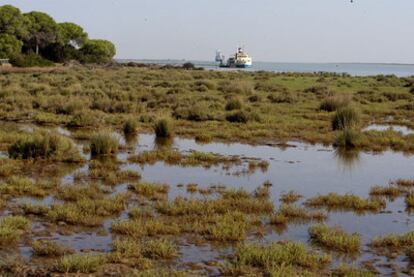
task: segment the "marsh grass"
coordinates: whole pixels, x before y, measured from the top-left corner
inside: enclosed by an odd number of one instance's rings
[[[354,77],[343,75],[329,75],[321,74],[245,72],[241,74],[232,72],[203,72],[189,70],[157,68],[120,67],[116,69],[104,67],[83,67],[78,66],[57,72],[35,71],[28,70],[23,72],[12,71],[2,75],[1,82],[3,102],[0,108],[0,116],[5,120],[25,120],[47,124],[59,124],[77,127],[118,127],[123,125],[126,119],[138,117],[138,129],[149,129],[157,118],[173,116],[177,110],[185,111],[182,117],[175,121],[174,132],[180,135],[193,137],[199,135],[223,141],[239,141],[257,143],[280,140],[303,140],[314,143],[335,143],[335,137],[330,128],[330,116],[320,112],[321,103],[331,91],[336,93],[331,97],[348,96],[353,99],[353,106],[362,112],[363,123],[393,115],[396,121],[412,116],[412,95],[408,91],[404,78],[386,77]],[[407,151],[412,149],[413,138],[407,138],[408,142],[395,144],[399,134],[390,134],[386,141],[379,132],[370,134],[369,142],[363,147],[369,150],[391,148]],[[241,110],[225,111],[226,102],[237,97],[244,104]],[[330,102],[328,110],[335,108],[340,100],[326,99]],[[233,122],[245,123],[242,128]],[[84,138],[90,135],[81,130]],[[187,111],[195,111],[192,115]],[[203,107],[197,112],[198,106]]]
[[[409,187],[414,187],[414,180],[412,179],[399,179],[393,182],[392,183],[402,187],[406,187],[411,188]]]
[[[357,267],[355,266],[351,266],[344,264],[342,264],[336,268],[332,271],[332,276],[345,277],[372,277],[377,276],[377,274]]]
[[[39,256],[44,256],[53,257],[62,256],[66,254],[73,254],[74,250],[63,246],[53,241],[43,240],[35,240],[37,241],[33,241],[31,245],[33,250],[34,255]]]
[[[7,158],[0,158],[0,177],[6,178],[11,176],[17,173],[21,170],[21,168],[23,165],[21,161],[11,159]]]
[[[56,222],[62,221],[72,225],[97,226],[101,225],[105,217],[116,215],[123,211],[131,195],[127,193],[121,193],[123,194],[118,194],[109,198],[93,199],[82,198],[76,201],[62,204],[52,204],[47,210],[46,214],[43,214],[50,220]]]
[[[41,158],[55,161],[70,162],[81,162],[82,160],[78,150],[72,141],[68,138],[48,132],[34,132],[36,133],[24,135],[25,137],[12,144],[8,149],[9,157],[16,159],[36,159]]]
[[[159,161],[162,161],[170,165],[179,165],[184,167],[195,166],[201,166],[207,168],[213,166],[217,166],[221,164],[230,166],[233,165],[240,165],[242,161],[241,161],[240,157],[234,156],[225,156],[213,153],[206,152],[194,151],[188,154],[184,154],[178,151],[174,150],[153,150],[149,151],[144,151],[140,154],[129,157],[129,161],[143,165],[146,164],[154,164]]]
[[[403,234],[391,234],[380,237],[374,238],[369,245],[373,249],[383,251],[380,253],[386,252],[391,253],[393,252],[400,253],[408,250],[414,246],[414,231]]]
[[[345,128],[340,131],[336,136],[336,140],[334,144],[334,145],[338,147],[351,148],[356,148],[362,145],[362,136],[360,132],[360,131],[353,129]]]
[[[289,267],[288,272],[292,272],[294,267],[295,272],[301,272],[301,270],[307,270],[316,272],[324,268],[330,264],[331,260],[330,256],[308,251],[303,244],[292,242],[283,242],[279,243],[273,242],[272,244],[265,246],[257,244],[246,244],[239,247],[236,251],[233,259],[228,266],[222,269],[224,275],[226,275],[237,276],[243,275],[252,269],[255,269],[263,274],[267,275],[274,269],[280,272],[283,269],[279,267]]]
[[[242,241],[246,238],[247,220],[245,215],[239,212],[229,212],[223,215],[215,215],[210,218],[205,219],[203,222],[200,222],[196,229],[200,228],[199,232],[209,240],[216,241],[227,242],[238,241]]]
[[[138,194],[147,197],[154,197],[158,195],[158,194],[162,194],[163,195],[168,194],[169,188],[170,187],[166,184],[162,184],[148,183],[143,182],[145,183],[139,183],[131,184],[129,185],[129,189]]]
[[[352,100],[350,96],[346,95],[333,95],[325,98],[321,103],[319,108],[321,110],[329,112],[336,111],[339,109],[346,107],[350,104],[351,100]]]
[[[118,140],[112,135],[109,133],[101,133],[94,135],[91,139],[90,148],[92,156],[110,155],[115,154],[118,152],[119,144]]]
[[[161,214],[172,216],[200,215],[217,214],[223,214],[229,211],[237,212],[236,211],[248,214],[268,214],[272,212],[274,207],[273,203],[266,199],[259,199],[254,197],[242,190],[234,191],[230,190],[224,192],[220,198],[212,200],[208,199],[204,200],[186,200],[178,196],[173,202],[159,202],[156,207]]]
[[[176,247],[169,241],[165,239],[158,239],[156,240],[149,240],[144,242],[143,245],[142,253],[144,257],[157,260],[160,259],[172,259],[177,257],[178,255],[178,251]]]
[[[281,195],[280,200],[282,203],[287,204],[295,203],[296,202],[302,198],[304,197],[298,193],[294,191],[290,191]]]
[[[134,119],[130,119],[126,121],[123,126],[123,131],[125,135],[130,135],[135,134],[137,133],[138,125],[137,121],[133,120]]]
[[[91,183],[93,184],[85,185],[61,186],[57,188],[56,198],[59,199],[67,201],[77,201],[84,198],[93,199],[103,198],[103,194],[100,187],[97,183]]]
[[[355,108],[351,107],[345,107],[336,111],[336,112],[332,119],[332,128],[333,130],[337,130],[352,129],[358,127],[358,126],[360,122],[360,117],[359,113]]]
[[[370,212],[377,212],[382,209],[386,207],[386,202],[382,199],[364,199],[358,196],[350,194],[341,195],[336,193],[330,193],[326,195],[320,195],[306,200],[305,205],[313,207],[325,207],[330,209],[339,210],[350,210],[361,213],[369,211]]]
[[[259,186],[261,187],[256,188],[255,193],[255,197],[258,198],[268,198],[270,195],[270,191],[268,187],[264,186]]]
[[[322,221],[327,219],[328,215],[320,211],[314,211],[300,207],[295,206],[291,205],[283,204],[277,212],[270,217],[270,223],[277,225],[283,225],[287,224],[291,222],[304,222],[312,220],[318,221]]]
[[[198,190],[198,184],[188,184],[186,189],[188,193],[196,193]]]
[[[238,98],[235,98],[228,100],[225,106],[225,110],[228,111],[238,110],[242,108],[242,104],[241,102]]]
[[[6,180],[6,183],[0,185],[0,193],[9,195],[14,196],[21,196],[26,195],[36,197],[44,197],[47,193],[40,183],[37,184],[29,178],[16,176],[12,176]]]
[[[369,194],[373,196],[385,196],[391,198],[396,198],[405,192],[400,188],[396,186],[390,185],[385,187],[379,186],[374,186],[370,189],[370,193]]]
[[[407,209],[411,209],[414,208],[414,192],[410,192],[410,193],[406,195],[405,200],[405,202]]]
[[[84,255],[75,254],[69,255],[63,257],[57,262],[55,266],[55,270],[62,273],[83,273],[87,274],[96,272],[105,260],[105,256],[101,255]]]
[[[315,243],[327,249],[332,250],[339,251],[347,253],[352,253],[359,252],[360,248],[361,241],[361,237],[358,233],[349,234],[344,231],[339,227],[331,227],[321,224],[311,226],[308,230],[311,240]]]
[[[20,216],[8,216],[0,219],[0,246],[3,247],[15,244],[21,237],[22,234],[30,229],[31,224],[29,220],[24,217]]]
[[[155,123],[154,127],[154,131],[156,135],[156,137],[161,138],[171,138],[173,135],[173,127],[171,121],[167,119],[160,119]]]

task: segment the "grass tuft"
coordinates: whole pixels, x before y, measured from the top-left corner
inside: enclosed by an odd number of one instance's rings
[[[91,142],[90,147],[92,156],[107,155],[116,154],[118,151],[119,143],[117,139],[112,135],[108,133],[100,133],[95,135],[91,138]]]
[[[154,128],[155,133],[157,138],[171,138],[173,135],[173,127],[171,122],[167,119],[160,119],[155,123]]]
[[[384,200],[380,199],[364,199],[358,196],[350,194],[341,195],[336,193],[330,193],[326,195],[321,195],[308,199],[305,203],[305,205],[315,207],[324,207],[332,209],[336,209],[341,210],[341,209],[348,210],[352,210],[356,212],[362,212],[369,211],[376,212],[384,208],[385,208],[386,204]]]
[[[28,134],[10,146],[8,149],[9,156],[14,159],[36,159],[41,158],[55,161],[70,162],[80,162],[82,159],[77,148],[69,138],[47,132],[37,132],[32,134]]]
[[[359,113],[355,108],[351,107],[345,107],[338,110],[337,111],[332,119],[332,128],[333,130],[337,130],[352,129],[359,126],[360,121],[360,117]]]
[[[101,255],[84,255],[74,254],[72,255],[68,255],[63,257],[57,262],[55,266],[55,270],[61,273],[93,273],[97,271],[104,261],[105,257]]]
[[[331,227],[321,224],[310,226],[308,231],[312,241],[317,244],[328,249],[339,251],[347,253],[352,253],[359,252],[360,248],[361,240],[360,235],[356,233],[348,234],[339,227]]]

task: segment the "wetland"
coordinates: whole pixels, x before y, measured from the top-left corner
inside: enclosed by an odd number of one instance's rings
[[[414,144],[413,123],[414,78],[390,76],[351,77],[345,74],[314,73],[224,72],[155,67],[130,67],[125,65],[109,67],[78,66],[47,69],[6,69],[0,76],[0,273],[6,276],[163,276],[409,276],[414,275],[414,223],[412,217],[414,202]]]

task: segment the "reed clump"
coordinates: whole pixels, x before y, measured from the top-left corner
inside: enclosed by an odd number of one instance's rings
[[[356,148],[362,145],[362,136],[359,130],[351,129],[346,128],[339,132],[336,137],[335,146],[339,147],[350,148]]]
[[[108,133],[101,133],[94,135],[91,139],[90,148],[92,156],[110,155],[115,154],[118,152],[119,144],[118,140],[112,135]]]
[[[125,135],[132,135],[137,133],[138,128],[138,124],[136,120],[130,119],[126,121],[123,126],[123,131]]]
[[[358,111],[354,108],[350,106],[351,107],[345,107],[338,110],[336,112],[333,118],[332,119],[332,129],[335,130],[353,129],[357,127],[359,127],[358,126],[360,122],[360,116]]]
[[[173,127],[171,121],[167,119],[160,119],[155,123],[154,128],[155,133],[158,138],[171,138],[173,135]]]

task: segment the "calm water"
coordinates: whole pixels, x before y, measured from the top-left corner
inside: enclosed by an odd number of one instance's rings
[[[254,62],[253,68],[243,69],[249,71],[257,71],[288,72],[300,72],[307,73],[320,72],[343,73],[347,73],[354,76],[389,75],[393,74],[400,77],[407,76],[414,76],[414,64],[389,64],[357,63],[286,63],[264,62]],[[131,61],[140,63],[180,65],[189,61],[172,60],[119,60],[119,62],[127,62]],[[230,70],[228,69],[219,69],[214,62],[202,61],[190,61],[196,65],[207,69],[222,70]]]

